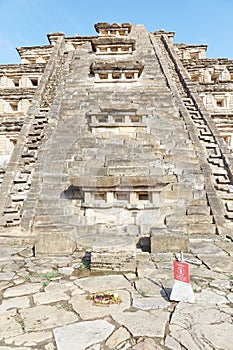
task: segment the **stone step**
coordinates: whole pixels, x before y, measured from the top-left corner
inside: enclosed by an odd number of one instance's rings
[[[226,207],[227,211],[232,212],[233,212],[233,199],[232,202],[228,202],[226,203]]]
[[[233,222],[233,212],[232,211],[230,212],[228,211],[225,216],[228,220],[232,220]]]
[[[174,228],[181,225],[186,225],[201,224],[205,223],[208,224],[212,224],[214,220],[212,215],[207,215],[195,214],[191,215],[179,214],[177,213],[173,215],[169,215],[165,217],[165,224],[170,228]]]
[[[202,224],[202,223],[211,224],[214,222],[213,216],[211,215],[186,215],[183,221],[184,224]]]
[[[204,215],[208,216],[210,213],[210,207],[205,205],[192,205],[192,206],[190,205],[187,210],[187,215]]]
[[[79,215],[53,215],[51,212],[51,215],[45,215],[39,216],[37,215],[34,220],[34,227],[38,227],[48,225],[58,225],[62,227],[64,225],[80,225],[85,224],[85,222],[84,211],[79,211]]]
[[[208,224],[208,225],[205,223],[195,223],[197,224],[192,224],[188,225],[187,230],[189,235],[212,235],[216,234],[216,228],[215,224]]]

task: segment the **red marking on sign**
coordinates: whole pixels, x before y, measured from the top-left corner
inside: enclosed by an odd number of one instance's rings
[[[190,283],[189,268],[189,267],[188,263],[187,263],[176,261],[173,262],[174,272],[174,278],[175,280],[187,283]]]

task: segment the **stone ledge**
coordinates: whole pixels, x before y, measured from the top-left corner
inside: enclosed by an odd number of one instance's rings
[[[151,253],[155,254],[156,253],[173,253],[183,251],[183,252],[187,252],[189,248],[189,241],[188,237],[184,232],[180,231],[176,231],[165,229],[161,229],[153,228],[150,230],[151,244]]]

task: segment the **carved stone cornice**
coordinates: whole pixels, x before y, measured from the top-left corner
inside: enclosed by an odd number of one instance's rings
[[[127,35],[130,33],[132,25],[129,23],[125,23],[121,24],[117,23],[110,24],[107,22],[101,22],[94,25],[94,26],[97,32],[101,35],[118,35],[120,36]]]
[[[145,66],[141,63],[137,61],[133,61],[127,60],[129,61],[94,61],[91,66],[91,72],[94,73],[103,71],[107,72],[108,71],[138,71],[140,75],[144,67]]]

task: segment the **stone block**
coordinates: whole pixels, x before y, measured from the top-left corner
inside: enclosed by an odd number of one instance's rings
[[[166,175],[162,176],[133,176],[123,177],[122,180],[122,185],[125,186],[160,186],[158,185],[164,186],[170,183],[174,183],[177,181],[175,176],[171,175]]]
[[[71,184],[75,186],[88,187],[98,188],[101,187],[105,188],[108,187],[114,187],[120,184],[120,178],[111,176],[112,177],[106,176],[96,176],[94,173],[93,176],[87,177],[86,176],[74,177],[70,179]]]
[[[36,255],[61,255],[72,254],[76,248],[76,242],[67,235],[63,232],[61,232],[57,231],[57,232],[38,233],[36,238],[35,251]]]
[[[164,229],[160,229],[152,228],[150,232],[151,242],[151,253],[157,254],[155,253],[173,252],[188,251],[189,244],[189,240],[187,235],[183,234],[185,233],[181,231],[176,231]]]
[[[132,225],[128,225],[126,229],[127,235],[134,236],[138,236],[139,234],[139,227],[140,226],[136,225],[130,224]]]
[[[212,235],[216,233],[216,226],[213,224],[199,223],[195,223],[197,224],[192,224],[188,225],[188,234],[191,235],[195,234],[200,235]]]
[[[189,206],[189,208],[187,210],[187,214],[190,215],[209,215],[210,213],[210,207],[209,207],[206,205],[202,206],[201,205],[197,206]]]
[[[115,236],[103,236],[92,245],[91,260],[91,270],[103,270],[131,272],[135,272],[136,268],[136,245],[134,241],[133,237]]]
[[[213,217],[210,215],[187,215],[184,220],[184,223],[190,224],[201,223],[205,223],[209,224],[213,223]]]

